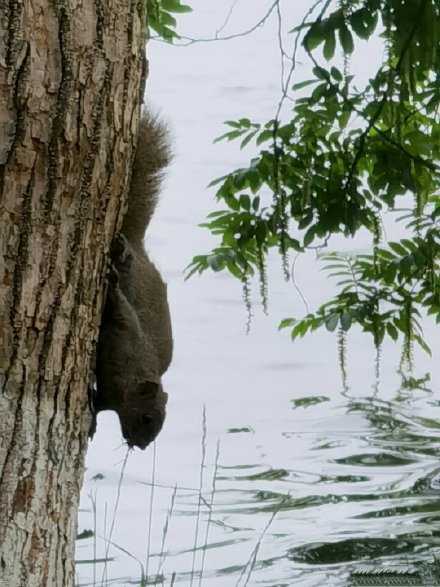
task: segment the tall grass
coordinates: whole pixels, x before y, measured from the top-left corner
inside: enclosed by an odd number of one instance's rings
[[[193,587],[193,582],[195,571],[195,566],[199,532],[203,490],[203,481],[206,453],[206,437],[207,433],[206,416],[206,405],[203,406],[202,423],[202,450],[199,480],[199,488],[196,521],[193,552],[190,582],[190,587]]]
[[[148,531],[147,535],[146,556],[145,575],[147,581],[149,574],[150,557],[151,545],[151,539],[153,519],[154,494],[155,488],[156,466],[156,442],[153,445],[153,457],[152,476],[152,480],[150,492]]]
[[[177,486],[176,484],[172,495],[170,508],[168,510],[164,526],[162,537],[162,541],[161,548],[156,576],[155,587],[157,584],[157,579],[161,576],[163,565],[165,561],[166,556],[165,552],[165,548],[169,525],[174,509],[175,500],[177,492]]]
[[[125,470],[127,465],[129,454],[129,449],[127,449],[123,462],[117,488],[117,492],[113,514],[110,528],[110,532],[107,541],[105,553],[105,558],[104,569],[101,584],[105,585],[107,581],[107,576],[108,566],[107,564],[110,546],[112,542],[112,538],[114,530],[116,519],[121,493],[122,487],[122,483],[124,478]]]
[[[199,485],[197,489],[175,485],[172,487],[156,483],[156,446],[153,444],[152,459],[152,474],[150,486],[149,511],[149,518],[146,535],[146,555],[144,563],[122,546],[117,544],[112,540],[120,501],[124,476],[130,452],[128,449],[122,464],[109,532],[107,536],[107,502],[104,508],[104,535],[100,536],[97,531],[98,521],[98,491],[89,492],[88,496],[92,504],[93,522],[93,560],[80,562],[93,562],[93,583],[87,586],[106,587],[111,582],[108,577],[108,561],[113,560],[109,556],[112,547],[137,562],[140,568],[139,587],[144,587],[148,585],[172,587],[179,577],[174,570],[168,578],[164,573],[164,567],[167,556],[167,542],[179,492],[186,491],[196,492],[197,504],[189,581],[190,587],[194,586],[198,575],[198,587],[209,586],[204,580],[206,557],[209,541],[209,535],[214,516],[220,454],[220,441],[217,442],[212,478],[209,483],[210,489],[205,488],[206,482],[205,476],[207,447],[207,425],[206,410],[204,406],[202,419],[201,457],[199,475]],[[164,521],[156,572],[150,576],[152,545],[152,532],[154,515],[154,493],[160,488],[172,489],[172,493],[170,503]],[[271,516],[257,540],[253,549],[236,582],[236,587],[247,587],[258,560],[258,554],[263,540],[283,504],[282,500]],[[105,559],[97,559],[97,542],[98,538],[103,540],[105,545]],[[103,563],[104,567],[101,581],[97,583],[97,563]],[[202,529],[202,521],[205,509],[206,513],[204,533]],[[199,565],[196,564],[200,552]]]
[[[200,572],[199,583],[199,587],[201,587],[203,575],[205,558],[208,542],[210,525],[211,523],[214,504],[214,499],[215,495],[218,466],[220,451],[220,441],[217,441],[216,458],[215,456],[214,470],[212,484],[212,488],[210,497],[210,501],[208,505],[208,518],[206,526],[206,530],[204,542],[204,547],[202,553],[202,558]]]

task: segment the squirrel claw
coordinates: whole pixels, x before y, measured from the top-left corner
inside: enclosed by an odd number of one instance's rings
[[[132,257],[129,245],[125,236],[121,233],[117,233],[114,237],[112,242],[110,251],[112,260],[118,264],[124,264],[131,261]]]
[[[113,264],[110,264],[110,265],[107,277],[108,281],[111,285],[116,286],[119,284],[119,274],[117,270]]]

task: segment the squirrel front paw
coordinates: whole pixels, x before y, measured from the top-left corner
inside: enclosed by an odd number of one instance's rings
[[[130,246],[125,236],[121,233],[117,233],[114,238],[112,242],[110,252],[112,260],[116,265],[128,265],[132,262],[133,255],[131,251]]]
[[[111,262],[108,272],[107,277],[109,284],[115,287],[119,285],[119,274],[115,266]]]

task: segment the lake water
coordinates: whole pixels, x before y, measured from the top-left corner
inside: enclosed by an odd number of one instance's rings
[[[269,263],[269,317],[263,315],[255,286],[251,334],[245,335],[246,313],[239,284],[225,274],[207,274],[184,283],[183,270],[195,254],[207,252],[215,242],[207,232],[197,226],[214,207],[214,191],[205,189],[210,180],[247,163],[253,148],[240,152],[235,144],[212,145],[213,138],[224,132],[222,121],[244,116],[263,121],[274,115],[280,94],[280,58],[275,14],[251,36],[223,42],[196,43],[185,48],[150,42],[148,95],[173,128],[176,157],[164,189],[164,195],[146,240],[148,249],[167,281],[174,328],[175,352],[173,363],[164,380],[170,398],[166,424],[154,448],[130,453],[121,488],[117,490],[126,453],[115,414],[100,414],[97,435],[90,445],[79,519],[79,531],[96,528],[96,537],[77,541],[77,582],[81,585],[127,585],[140,583],[141,563],[156,584],[211,587],[347,585],[347,571],[360,561],[380,560],[388,564],[430,561],[440,541],[440,495],[429,485],[439,469],[440,431],[438,336],[433,323],[426,323],[426,334],[434,352],[434,360],[416,352],[416,375],[432,374],[427,388],[410,392],[400,389],[398,345],[385,344],[382,354],[380,384],[375,387],[374,350],[370,339],[355,330],[348,338],[348,391],[343,391],[337,361],[336,337],[323,331],[291,344],[287,332],[276,332],[283,317],[304,315],[304,305],[293,284],[283,282],[280,261],[274,256]],[[182,35],[211,38],[224,22],[232,2],[192,1],[195,13],[179,18]],[[320,270],[313,253],[297,260],[295,278],[311,309],[331,295],[332,286]],[[270,2],[243,0],[236,3],[224,35],[249,29],[268,9]],[[286,31],[302,19],[309,2],[287,2],[281,3]],[[363,60],[371,64],[381,51],[373,45],[351,65],[361,76],[367,74]],[[334,249],[359,250],[368,246],[368,239],[362,235],[354,242],[334,241]],[[295,72],[294,83],[308,77],[306,62]],[[107,564],[82,562],[107,556],[113,559]],[[398,229],[388,220],[389,235]]]

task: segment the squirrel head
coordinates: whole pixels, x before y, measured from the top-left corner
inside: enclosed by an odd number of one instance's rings
[[[128,446],[132,448],[136,446],[143,450],[152,442],[153,442],[162,428],[166,413],[166,406],[168,395],[164,392],[161,384],[150,381],[145,381],[138,384],[135,389],[125,396],[126,399],[122,408],[118,409],[118,413],[121,425],[123,435],[127,442]]]

